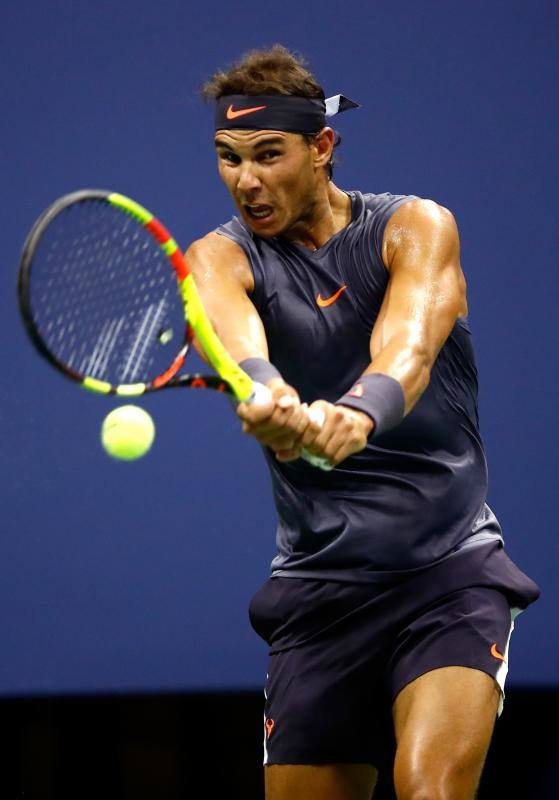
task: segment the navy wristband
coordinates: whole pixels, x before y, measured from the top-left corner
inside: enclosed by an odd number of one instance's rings
[[[404,417],[405,401],[403,390],[400,383],[396,380],[382,373],[373,373],[362,376],[348,392],[336,401],[336,405],[342,405],[365,413],[374,421],[374,427],[370,437],[373,438],[384,433],[398,425]]]
[[[282,377],[278,370],[266,359],[257,357],[254,357],[245,359],[239,363],[240,368],[249,375],[252,380],[265,385],[273,378],[281,378]]]

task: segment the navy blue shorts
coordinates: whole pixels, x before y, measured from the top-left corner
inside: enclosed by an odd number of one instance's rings
[[[398,693],[408,683],[428,671],[445,666],[458,665],[479,669],[494,677],[503,690],[508,664],[508,648],[515,615],[538,597],[540,589],[509,560],[499,541],[463,550],[434,565],[382,583],[354,584],[302,578],[272,577],[257,591],[250,604],[250,619],[255,631],[271,645],[265,695],[264,764],[370,763],[379,767],[391,756],[394,747],[391,706]]]

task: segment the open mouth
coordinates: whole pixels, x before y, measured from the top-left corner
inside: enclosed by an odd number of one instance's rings
[[[265,219],[269,217],[273,214],[273,209],[271,206],[263,204],[254,204],[252,205],[245,205],[246,212],[251,218],[261,220]]]

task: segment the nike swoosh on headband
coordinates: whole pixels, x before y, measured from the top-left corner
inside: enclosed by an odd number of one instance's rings
[[[244,116],[266,108],[266,106],[264,105],[256,107],[234,110],[231,103],[227,109],[226,115],[227,119],[232,120],[242,116]]]

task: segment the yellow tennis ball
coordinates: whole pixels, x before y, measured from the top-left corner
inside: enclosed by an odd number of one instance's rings
[[[115,409],[106,416],[103,422],[101,432],[101,440],[104,448],[108,454],[117,459],[131,461],[139,458],[146,454],[154,441],[155,429],[154,423],[150,415],[140,407],[132,405],[125,405]]]

